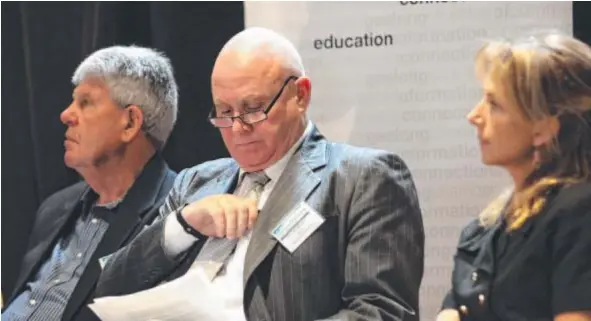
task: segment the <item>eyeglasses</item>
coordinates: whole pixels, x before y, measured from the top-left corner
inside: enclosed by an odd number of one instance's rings
[[[236,116],[229,116],[215,117],[215,106],[211,111],[208,117],[212,125],[218,128],[225,128],[232,127],[235,119],[239,118],[243,123],[248,124],[252,124],[266,120],[268,114],[279,98],[290,80],[296,80],[299,78],[294,76],[289,76],[285,81],[279,91],[271,101],[268,107],[251,112],[244,113]]]

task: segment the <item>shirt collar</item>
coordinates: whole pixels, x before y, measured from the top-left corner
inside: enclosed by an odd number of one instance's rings
[[[83,194],[81,198],[82,208],[82,216],[85,217],[90,214],[92,210],[96,208],[102,210],[94,211],[93,214],[103,218],[101,214],[104,213],[110,213],[116,210],[116,209],[123,200],[123,198],[109,203],[105,204],[98,205],[96,202],[98,201],[98,195],[93,189],[89,187]]]
[[[304,132],[297,141],[280,160],[275,163],[264,170],[265,174],[274,182],[278,180],[281,175],[286,167],[289,161],[304,140],[306,136],[308,136],[312,129],[313,125],[311,121],[308,121],[306,128]],[[240,184],[246,172],[242,169],[240,169],[240,178],[238,184]]]

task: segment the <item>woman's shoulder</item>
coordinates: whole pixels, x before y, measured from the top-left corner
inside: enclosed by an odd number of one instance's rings
[[[577,204],[580,202],[588,201],[591,196],[591,181],[583,181],[585,182],[580,182],[564,186],[559,192],[557,197],[561,196],[569,203]]]
[[[583,214],[584,213],[591,214],[591,181],[586,181],[567,185],[559,189],[550,201],[548,205],[548,214],[555,215],[564,215],[568,213],[575,215]]]
[[[460,249],[470,251],[475,251],[490,242],[490,237],[498,228],[500,224],[489,225],[483,224],[479,218],[477,218],[472,220],[466,225],[462,229],[459,238],[457,248]]]
[[[480,235],[486,232],[490,227],[486,226],[481,222],[480,218],[474,218],[466,225],[462,228],[460,235],[460,241],[464,240],[471,239],[478,235]]]
[[[549,201],[547,207],[546,211],[547,222],[555,223],[555,219],[569,221],[573,223],[577,220],[570,219],[574,216],[585,217],[585,220],[591,218],[591,182],[585,181],[564,186],[557,190]],[[474,247],[488,239],[490,235],[502,227],[502,220],[500,215],[497,223],[491,223],[485,224],[480,217],[472,219],[469,223],[462,228],[458,242],[460,247]]]
[[[544,212],[540,218],[540,222],[544,231],[549,234],[560,233],[564,231],[571,231],[589,228],[591,223],[591,182],[581,182],[562,187],[556,192],[555,196],[550,199]]]

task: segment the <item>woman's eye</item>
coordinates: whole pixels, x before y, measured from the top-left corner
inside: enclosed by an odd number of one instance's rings
[[[500,106],[494,101],[489,101],[489,105],[491,106],[491,109],[498,109]]]

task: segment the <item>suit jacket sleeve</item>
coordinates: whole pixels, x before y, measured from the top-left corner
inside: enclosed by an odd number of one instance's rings
[[[341,295],[346,308],[328,319],[353,320],[419,320],[419,290],[424,268],[424,231],[421,212],[412,177],[405,163],[395,155],[382,153],[368,162],[366,158],[357,165],[363,168],[360,172],[350,206],[348,221],[349,228],[344,271],[344,286]]]
[[[162,245],[165,217],[182,205],[183,187],[188,176],[187,171],[183,170],[178,175],[170,192],[159,210],[159,217],[151,225],[146,227],[134,240],[111,256],[105,266],[97,284],[95,298],[133,293],[148,289],[156,285],[162,277],[169,274],[181,261],[184,253],[175,258],[169,258],[165,253]]]

